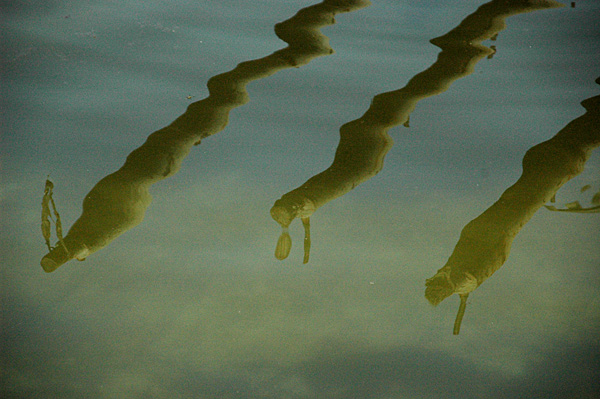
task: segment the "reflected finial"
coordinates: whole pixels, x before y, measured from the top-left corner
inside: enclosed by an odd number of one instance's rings
[[[289,234],[287,227],[282,227],[282,232],[278,240],[275,251],[275,257],[279,260],[283,260],[288,257],[291,250],[292,242],[291,237]]]

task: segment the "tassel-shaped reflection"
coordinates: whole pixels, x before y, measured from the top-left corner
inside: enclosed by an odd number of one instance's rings
[[[289,233],[288,227],[282,227],[282,232],[279,238],[276,246],[275,255],[276,259],[282,260],[288,257],[291,250],[292,245],[292,241],[291,237]],[[301,218],[305,233],[304,240],[304,257],[303,262],[305,265],[309,261],[311,241],[310,236],[310,218]]]
[[[42,233],[49,251],[53,248],[50,243],[51,233],[51,224],[50,220],[51,216],[50,203],[50,199],[52,198],[53,184],[49,179],[47,179],[45,185],[44,193],[42,201],[41,223],[41,227]]]
[[[282,227],[282,232],[279,238],[276,246],[275,255],[276,259],[284,259],[289,255],[292,245],[292,241],[288,231],[288,227]]]
[[[44,239],[49,251],[50,251],[54,248],[50,245],[51,231],[51,224],[52,216],[50,206],[51,205],[54,216],[55,232],[59,243],[67,254],[68,251],[63,239],[62,230],[62,223],[53,198],[53,194],[54,184],[47,177],[45,184],[44,192],[42,200],[41,227]]]
[[[508,257],[513,239],[523,227],[543,205],[552,199],[559,188],[568,181],[583,171],[585,163],[594,149],[600,145],[600,95],[581,102],[587,112],[571,122],[554,137],[529,149],[523,159],[523,173],[516,183],[507,189],[493,205],[463,228],[458,243],[446,264],[431,278],[426,281],[425,297],[435,306],[453,294],[465,295],[473,291],[502,266]],[[600,77],[596,82],[600,85]]]
[[[431,40],[432,43],[442,49],[436,62],[426,70],[413,77],[406,86],[399,90],[383,93],[375,96],[370,107],[364,115],[358,119],[345,124],[340,129],[340,141],[332,165],[327,169],[311,178],[299,187],[285,194],[275,202],[270,214],[281,226],[286,227],[296,218],[308,218],[318,208],[335,199],[346,194],[355,187],[374,176],[382,169],[385,156],[392,146],[393,142],[387,132],[390,128],[403,124],[408,126],[409,116],[421,99],[445,92],[455,80],[470,74],[478,61],[492,54],[494,50],[480,44],[483,40],[494,39],[498,33],[505,28],[504,20],[511,15],[549,8],[561,7],[564,5],[552,0],[495,0],[483,5],[465,19],[454,29],[445,35]]]
[[[290,45],[266,57],[241,63],[234,70],[212,77],[207,84],[210,94],[207,98],[189,105],[185,113],[168,126],[150,135],[144,144],[132,152],[119,170],[100,180],[84,199],[82,215],[73,225],[64,239],[65,248],[56,246],[42,259],[41,264],[45,272],[51,272],[72,258],[74,254],[91,254],[109,244],[112,240],[141,222],[152,199],[148,191],[151,185],[177,172],[183,160],[195,144],[199,144],[202,139],[220,132],[227,126],[229,111],[248,102],[248,95],[245,86],[252,81],[270,76],[280,70],[304,65],[317,57],[333,53],[326,37],[318,29],[335,23],[334,16],[339,13],[354,11],[370,4],[368,0],[324,0],[323,2],[300,10],[295,16],[275,26],[276,35]]]

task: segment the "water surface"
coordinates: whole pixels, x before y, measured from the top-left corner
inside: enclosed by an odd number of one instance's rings
[[[2,393],[4,397],[311,398],[505,398],[591,398],[598,389],[600,319],[598,213],[550,212],[543,204],[563,209],[576,200],[587,209],[599,187],[598,116],[597,2],[589,0],[562,7],[550,1],[432,1],[424,5],[403,1],[313,3],[293,0],[282,2],[127,2],[118,5],[102,2],[13,2],[4,14],[2,166]],[[462,285],[434,308],[425,297],[425,282],[448,262],[464,228],[500,200],[506,211],[469,236],[481,239],[459,260],[495,256],[495,266],[477,268],[488,278],[471,286],[459,336],[452,332]],[[47,275],[39,264],[48,253],[40,228],[41,201],[48,174],[67,243],[85,261],[69,260]],[[298,188],[316,206],[297,216],[310,218],[310,258],[306,264],[301,220],[283,219],[293,246],[284,261],[273,256],[282,227],[269,212],[277,200]],[[518,186],[522,196],[501,197],[521,177],[525,153],[546,141],[555,149],[530,163],[534,178]],[[294,32],[286,44],[281,24],[302,10],[308,17],[292,23],[293,29],[313,29],[306,40]],[[148,148],[149,135],[168,126],[167,135]],[[82,216],[82,203],[90,193],[92,206]],[[563,154],[590,153],[587,162]]]

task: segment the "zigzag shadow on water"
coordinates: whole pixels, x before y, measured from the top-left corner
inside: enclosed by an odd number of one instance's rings
[[[317,57],[332,54],[334,50],[329,46],[327,37],[320,33],[319,29],[335,23],[334,16],[339,13],[350,12],[370,5],[369,0],[325,0],[321,3],[301,9],[294,17],[275,25],[275,32],[279,38],[288,43],[287,47],[262,58],[241,63],[230,71],[213,77],[208,81],[209,97],[189,105],[185,113],[168,126],[151,134],[143,145],[131,152],[120,169],[99,181],[85,197],[82,214],[75,222],[59,245],[54,246],[40,262],[44,271],[51,272],[68,261],[75,258],[82,260],[107,245],[117,237],[140,223],[151,200],[149,189],[151,185],[176,173],[182,162],[194,145],[199,145],[201,140],[222,131],[227,126],[229,111],[250,101],[245,86],[252,81],[268,77],[283,69],[305,65]]]
[[[586,113],[572,121],[551,139],[536,145],[527,151],[522,161],[523,171],[517,182],[506,190],[494,204],[464,227],[454,250],[447,262],[435,275],[426,281],[425,297],[435,306],[453,294],[458,294],[461,302],[454,326],[454,335],[459,333],[468,295],[478,287],[504,264],[509,255],[511,245],[516,235],[542,206],[552,200],[558,190],[568,181],[582,172],[585,164],[594,149],[600,146],[600,95],[585,100],[580,104],[586,109]],[[600,85],[600,77],[595,81]]]
[[[481,59],[492,56],[495,51],[481,44],[484,40],[493,39],[505,28],[504,20],[510,16],[542,9],[554,8],[564,6],[554,0],[494,0],[481,6],[472,14],[466,17],[457,27],[441,37],[432,39],[431,43],[442,49],[435,63],[422,72],[416,75],[401,89],[380,94],[374,97],[369,108],[363,116],[340,127],[340,139],[332,165],[322,172],[312,177],[299,187],[285,194],[275,202],[271,210],[272,217],[283,227],[275,251],[276,259],[286,259],[290,252],[292,241],[287,228],[295,218],[301,218],[305,227],[304,252],[304,264],[309,261],[310,243],[309,218],[318,208],[343,195],[375,175],[382,169],[384,158],[393,145],[392,138],[387,134],[390,128],[403,124],[407,126],[410,114],[421,99],[440,94],[446,91],[455,80],[471,74],[475,66]]]

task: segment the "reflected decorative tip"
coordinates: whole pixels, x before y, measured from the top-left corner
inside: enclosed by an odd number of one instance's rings
[[[43,269],[46,273],[50,273],[57,269],[60,265],[60,264],[49,257],[45,256],[41,261],[40,263]]]
[[[446,278],[438,276],[439,277],[433,277],[430,279],[426,280],[426,287],[425,296],[428,301],[435,307],[445,299],[450,296],[455,292],[453,288]]]
[[[283,228],[280,236],[277,243],[275,251],[275,257],[279,260],[283,260],[288,257],[291,250],[292,242],[291,237],[288,232],[287,228]]]
[[[74,241],[70,237],[66,237],[65,240],[69,246],[70,250],[67,250],[67,246],[63,241],[62,245],[58,245],[52,248],[50,252],[43,257],[40,263],[44,271],[48,273],[52,272],[62,265],[73,259],[84,260],[90,253],[88,247],[84,244]]]
[[[66,249],[66,246],[61,245],[57,245],[47,254],[43,257],[40,263],[44,271],[48,273],[52,272],[65,263],[70,260],[70,256]]]
[[[291,223],[291,222],[295,217],[295,215],[290,214],[286,207],[279,204],[279,199],[275,204],[270,211],[272,218],[284,228],[288,227]]]

